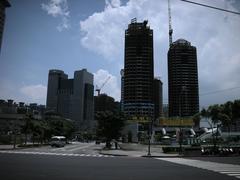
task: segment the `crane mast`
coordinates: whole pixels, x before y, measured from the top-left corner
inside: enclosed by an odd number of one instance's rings
[[[168,11],[169,25],[169,48],[171,46],[172,42],[172,37],[173,31],[171,23],[171,11],[170,0],[168,0]]]

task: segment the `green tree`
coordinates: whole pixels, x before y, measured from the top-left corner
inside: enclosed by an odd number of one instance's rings
[[[232,105],[232,111],[233,119],[235,120],[240,118],[240,100],[235,100]]]
[[[227,114],[221,113],[218,114],[218,119],[221,121],[222,125],[228,127],[228,132],[230,132],[231,119],[230,118]]]
[[[106,147],[109,148],[111,147],[110,143],[112,139],[117,139],[119,138],[121,134],[120,133],[124,125],[124,117],[123,115],[118,113],[114,113],[110,111],[100,111],[96,113],[95,118],[97,121],[97,135],[98,137],[102,137],[106,139]]]
[[[40,133],[41,130],[40,123],[35,120],[33,120],[32,125],[32,139],[33,145],[35,143],[35,139],[38,137],[41,132]]]
[[[221,113],[222,109],[218,104],[214,104],[216,105],[209,106],[208,110],[209,112],[210,117],[211,117],[213,123],[215,124],[219,122],[219,118],[218,117],[219,113]]]
[[[201,114],[202,113],[196,113],[193,117],[194,126],[197,127],[199,127],[199,125],[201,117],[200,118]]]
[[[66,138],[70,138],[72,135],[75,129],[74,130],[74,126],[73,122],[60,117],[61,118],[53,119],[48,119],[48,126],[50,129],[50,136],[59,135],[65,136]]]
[[[24,141],[25,146],[27,144],[27,140],[28,134],[30,134],[32,132],[33,122],[33,117],[31,115],[27,114],[26,115],[24,121],[24,123],[21,127],[21,131],[24,135],[25,136]]]

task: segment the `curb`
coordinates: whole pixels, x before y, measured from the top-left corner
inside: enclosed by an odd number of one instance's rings
[[[152,156],[144,155],[140,157],[149,158],[180,158],[183,156]]]
[[[114,154],[102,153],[100,152],[99,154],[112,156],[121,157],[125,157],[129,155]]]

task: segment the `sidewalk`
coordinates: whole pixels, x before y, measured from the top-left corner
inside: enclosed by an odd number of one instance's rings
[[[106,149],[102,149],[100,152],[100,154],[117,156],[121,156],[138,157],[179,157],[179,154],[169,154],[163,153],[161,147],[156,145],[151,145],[150,147],[150,151],[151,155],[150,156],[146,155],[148,154],[148,145],[139,144],[135,144],[125,143],[123,144],[119,144],[120,148],[121,149],[112,149],[108,150]]]
[[[0,150],[13,150],[23,149],[36,147],[40,147],[46,145],[44,144],[34,144],[34,145],[31,143],[27,143],[27,146],[22,145],[21,147],[20,144],[16,144],[15,149],[14,149],[14,145],[13,144],[5,145],[0,144]]]
[[[13,148],[14,150],[13,145],[0,145],[0,150],[13,150]],[[18,149],[17,144],[15,148],[16,149]]]

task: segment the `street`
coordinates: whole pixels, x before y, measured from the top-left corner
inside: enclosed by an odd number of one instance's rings
[[[92,179],[107,180],[123,180],[145,179],[153,180],[166,179],[177,180],[181,179],[188,180],[216,179],[227,180],[240,178],[240,166],[236,165],[224,164],[220,161],[215,163],[202,159],[198,161],[194,159],[180,158],[154,158],[132,157],[119,157],[107,155],[102,155],[98,153],[103,145],[96,145],[93,143],[74,143],[61,148],[52,148],[49,146],[45,146],[37,148],[32,148],[13,150],[0,150],[0,157],[1,167],[0,175],[1,179],[5,180],[18,179],[32,179],[36,180],[45,179],[57,180],[66,179],[79,179],[88,180]]]
[[[33,154],[38,153],[42,154],[46,153],[53,154],[61,154],[86,155],[90,156],[95,155],[99,155],[99,151],[103,148],[104,144],[97,145],[93,142],[89,143],[73,142],[69,144],[68,144],[63,147],[57,148],[59,147],[52,147],[49,145],[37,147],[20,149],[16,149],[17,152],[26,152],[30,153],[31,152]]]

